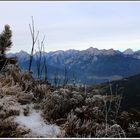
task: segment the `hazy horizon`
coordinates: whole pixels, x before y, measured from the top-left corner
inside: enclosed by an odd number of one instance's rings
[[[49,50],[51,51],[46,50],[45,52],[47,53],[61,51],[65,51],[63,52],[73,50],[79,51],[83,51],[91,48],[95,48],[95,47],[91,47],[93,46],[79,50],[77,49],[70,49],[72,48],[64,50],[57,49],[59,50],[51,50],[53,51]],[[110,48],[106,49],[99,49],[97,48],[95,49],[102,50],[106,50],[113,49],[113,50],[122,52],[122,53],[128,49],[130,49],[132,48],[128,48],[122,51],[117,49]],[[18,53],[22,51],[29,53],[28,54],[32,53],[30,51],[28,52],[25,50],[22,49],[15,52],[9,51],[6,53]],[[133,52],[140,51],[140,49],[136,50],[134,50],[132,49],[132,50]],[[39,52],[37,51],[33,53]]]
[[[35,24],[35,29],[40,31],[40,41],[44,35],[46,36],[45,45],[47,52],[59,50],[70,50],[68,49],[84,50],[92,46],[92,47],[100,49],[107,49],[114,48],[112,49],[123,51],[129,48],[133,49],[135,51],[139,50],[140,46],[140,2],[124,1],[126,2],[116,1],[112,2],[106,1],[105,2],[101,1],[97,2],[98,1],[57,1],[23,1],[17,2],[15,1],[11,2],[5,1],[1,1],[0,4],[0,18],[1,16],[0,32],[2,31],[5,24],[9,24],[13,32],[13,46],[10,52],[19,52],[21,49],[30,53],[32,41],[29,29],[29,23],[31,23],[31,16],[35,17],[34,18]]]

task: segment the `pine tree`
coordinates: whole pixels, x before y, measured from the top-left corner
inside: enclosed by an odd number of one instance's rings
[[[12,45],[11,36],[12,38],[12,32],[9,25],[5,25],[4,30],[0,35],[0,54],[3,56],[5,56],[6,51],[10,49]]]

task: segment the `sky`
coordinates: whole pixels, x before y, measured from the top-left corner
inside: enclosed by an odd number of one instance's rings
[[[90,47],[94,47],[100,49],[107,49],[114,48],[112,49],[123,51],[128,48],[131,48],[135,51],[140,49],[140,2],[126,1],[122,2],[122,1],[87,1],[4,1],[0,1],[0,31],[2,32],[5,24],[10,24],[13,34],[12,41],[13,39],[13,44],[11,52],[17,52],[21,50],[25,51],[30,52],[31,50],[32,41],[29,28],[29,23],[31,23],[31,16],[33,16],[35,24],[35,29],[36,33],[39,29],[39,40],[43,40],[42,39],[45,34],[45,39],[44,43],[46,52],[60,50],[64,50],[73,49],[82,50],[86,49]],[[37,49],[37,44],[35,45],[36,49]]]

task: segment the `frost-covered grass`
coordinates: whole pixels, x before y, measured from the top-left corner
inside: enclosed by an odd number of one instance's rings
[[[34,102],[38,100],[36,99],[42,97],[35,94],[41,92],[42,94],[42,90],[46,89],[47,86],[40,87],[39,85],[34,83],[35,82],[32,78],[30,74],[22,72],[16,67],[12,66],[7,66],[6,72],[4,74],[0,74],[0,130],[2,130],[0,133],[0,137],[29,137],[55,137],[59,136],[61,132],[59,127],[57,125],[48,123],[47,125],[41,115],[41,109],[40,111],[36,111],[33,107],[34,106]],[[32,88],[35,86],[31,86],[34,84],[37,88]],[[12,126],[7,125],[12,123]],[[7,131],[8,126],[10,130]],[[12,119],[8,118],[12,117]],[[8,119],[8,124],[7,122]]]

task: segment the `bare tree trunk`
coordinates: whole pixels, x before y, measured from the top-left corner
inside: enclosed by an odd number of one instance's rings
[[[76,78],[77,80],[75,72],[73,70],[72,79],[73,87],[77,86],[76,85]]]
[[[46,59],[44,55],[45,51],[44,46],[44,42],[45,36],[41,42],[41,44],[38,39],[38,46],[39,54],[37,54],[37,61],[36,59],[37,65],[37,69],[38,79],[42,79],[41,78],[43,71],[45,68]],[[41,58],[44,57],[44,60]]]
[[[32,18],[32,24],[33,25],[29,24],[29,27],[32,39],[32,47],[30,56],[29,67],[29,72],[31,72],[32,61],[33,59],[34,47],[38,37],[39,33],[39,30],[36,35],[35,37],[34,21],[33,16]]]
[[[66,65],[65,64],[64,74],[64,78],[63,87],[65,87],[67,85],[68,81],[68,73]]]
[[[44,60],[43,67],[42,68],[42,73],[44,68],[44,79],[47,83],[48,82],[47,79],[47,66],[45,53],[44,43],[43,46],[43,52],[44,56],[43,54]],[[45,38],[45,37],[44,36],[44,38]]]
[[[54,86],[57,87],[59,82],[58,72],[56,71],[54,75]]]

